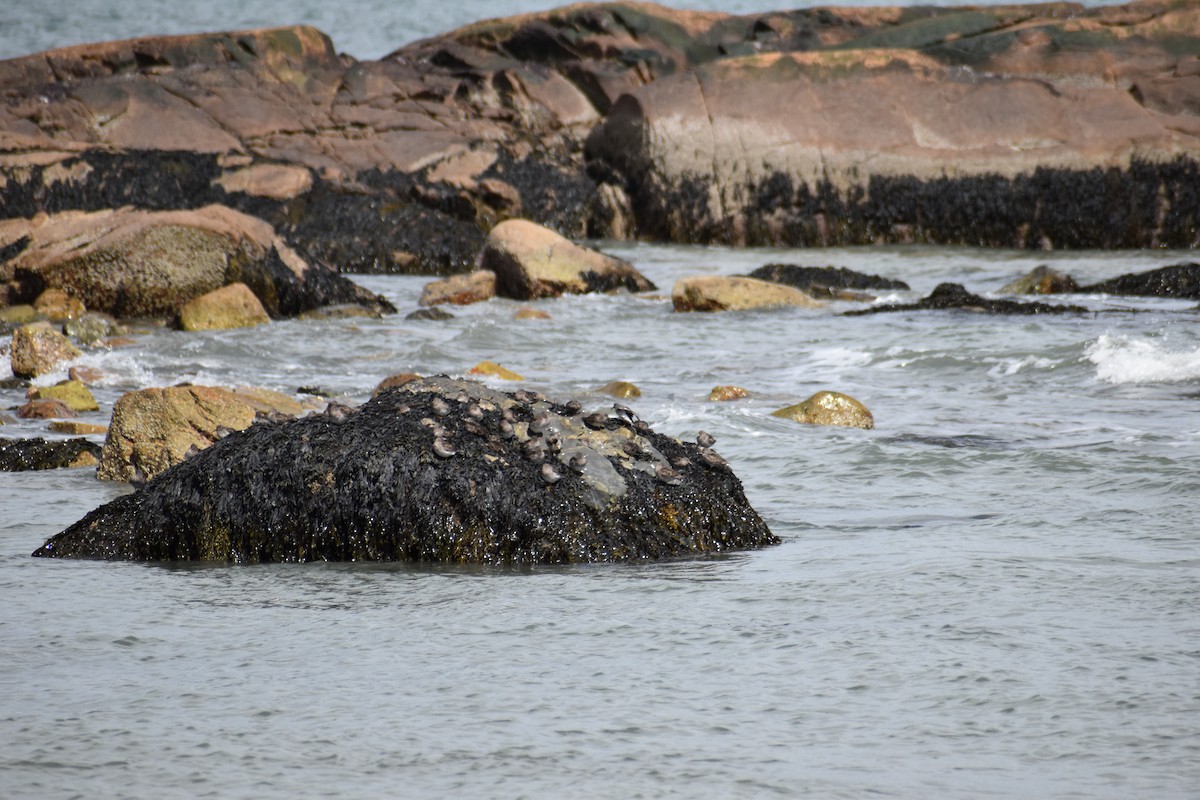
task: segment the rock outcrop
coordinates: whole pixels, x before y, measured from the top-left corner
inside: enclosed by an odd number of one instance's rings
[[[67,212],[32,220],[10,220],[0,224],[21,234],[22,248],[0,265],[0,281],[9,302],[19,302],[48,288],[86,299],[87,308],[120,317],[171,316],[193,299],[239,281],[248,285],[268,312],[276,316],[292,316],[314,307],[347,302],[391,308],[387,302],[328,269],[311,266],[277,236],[271,226],[260,219],[223,206],[213,205],[191,210],[154,212],[125,208],[88,213]]]
[[[33,555],[138,560],[198,560],[243,563],[326,560],[503,563],[564,563],[676,557],[767,546],[778,541],[746,501],[739,481],[716,453],[654,432],[633,415],[583,414],[576,405],[557,404],[530,392],[503,393],[471,381],[432,377],[388,389],[357,410],[334,406],[325,414],[278,422],[265,421],[229,436],[135,491],[99,508],[47,542]]]
[[[680,11],[639,3],[586,4],[477,24],[408,45],[375,62],[340,56],[329,38],[307,26],[82,45],[0,63],[0,205],[13,217],[120,208],[181,211],[219,203],[262,219],[308,264],[334,270],[442,274],[469,270],[488,230],[509,218],[529,218],[571,238],[632,237],[735,244],[849,244],[907,241],[1038,247],[1193,247],[1200,230],[1198,140],[1200,10],[1187,1],[1144,0],[1124,6],[1084,7],[1062,3],[1003,7],[814,8],[736,16]],[[0,235],[0,263],[22,250],[22,237]]]
[[[938,285],[928,296],[914,303],[896,304],[883,304],[845,312],[842,316],[851,316],[906,311],[951,310],[1000,315],[1020,315],[1090,313],[1087,308],[1079,305],[1036,302],[1024,302],[1006,299],[988,299],[969,292],[960,284],[944,283]]]
[[[773,282],[744,277],[708,276],[695,276],[678,279],[671,293],[674,310],[678,312],[690,312],[735,311],[790,306],[814,308],[823,304],[798,289]]]
[[[657,288],[628,262],[573,243],[551,230],[527,220],[509,220],[498,225],[490,232],[479,257],[480,267],[494,274],[497,295],[520,300],[528,300],[570,294],[624,290],[636,292],[653,290]]]
[[[628,198],[639,236],[680,242],[715,242],[734,245],[843,245],[879,242],[911,242],[1030,247],[1192,247],[1200,243],[1200,82],[1192,43],[1200,41],[1200,10],[1193,4],[1162,1],[1093,9],[1058,4],[980,8],[821,9],[760,17],[755,25],[767,35],[787,30],[793,38],[788,52],[733,47],[728,56],[638,87],[619,98],[586,143],[593,172]]]

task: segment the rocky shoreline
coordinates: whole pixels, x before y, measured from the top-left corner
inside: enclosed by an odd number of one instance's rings
[[[632,264],[575,243],[588,238],[734,245],[803,246],[917,243],[1044,248],[1200,247],[1200,8],[1167,0],[1085,9],[1069,4],[975,8],[828,8],[738,16],[678,11],[647,4],[588,4],[468,26],[365,62],[339,54],[324,33],[301,27],[99,43],[0,61],[0,330],[11,337],[12,388],[30,389],[18,416],[67,422],[91,399],[82,372],[56,386],[30,387],[95,346],[113,346],[140,323],[195,331],[263,325],[279,319],[384,315],[398,310],[343,273],[402,273],[434,276],[413,314],[436,322],[451,307],[503,297],[524,301],[593,292],[646,295],[659,290]],[[198,386],[144,387],[117,402],[102,451],[73,442],[0,442],[6,470],[98,464],[98,476],[146,488],[90,515],[42,555],[247,561],[359,558],[539,562],[668,557],[773,543],[711,444],[681,443],[640,428],[629,408],[590,427],[579,409],[525,392],[505,394],[473,382],[405,376],[358,409],[252,390]],[[675,312],[729,312],[797,306],[819,314],[919,313],[1080,314],[1086,306],[1008,296],[1081,292],[1200,299],[1200,264],[1182,263],[1094,284],[1039,271],[987,297],[948,283],[912,303],[871,304],[876,294],[909,291],[901,280],[828,266],[767,264],[747,275],[682,277],[669,291]],[[310,515],[265,518],[260,507],[220,505],[228,495],[253,496],[268,509],[310,501],[299,483],[257,486],[255,469],[283,475],[318,427],[328,453],[313,455],[351,496],[334,522]],[[446,540],[389,539],[351,512],[384,496],[352,493],[403,462],[406,480],[444,487],[426,497],[386,495],[401,508],[392,530],[451,530]],[[771,413],[800,423],[872,428],[876,421],[864,404],[837,391],[824,391]],[[388,458],[341,461],[346,420],[399,428]],[[536,526],[511,507],[463,499],[503,481],[528,505],[563,516]],[[588,504],[587,476],[629,471],[631,500]],[[510,451],[531,441],[528,426],[548,412],[562,443],[550,459]],[[433,403],[450,403],[454,424],[396,409]],[[180,535],[172,506],[186,495],[199,529]],[[500,381],[522,377],[486,361],[470,371]],[[638,452],[593,438],[629,429]],[[743,387],[717,386],[712,401],[746,397]],[[488,465],[485,474],[458,470],[468,452]],[[603,391],[624,399],[638,388],[614,383]],[[487,403],[487,423],[459,414]],[[243,484],[221,484],[234,462]],[[527,425],[514,439],[500,423]],[[261,461],[263,446],[288,455]],[[154,541],[132,536],[159,525]]]

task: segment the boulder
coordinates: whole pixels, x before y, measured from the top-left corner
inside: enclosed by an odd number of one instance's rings
[[[905,282],[874,275],[862,273],[847,268],[823,267],[813,267],[777,263],[765,265],[751,272],[749,277],[792,286],[812,296],[842,299],[860,299],[862,290],[908,291],[910,287]]]
[[[1073,278],[1045,265],[1040,265],[1030,272],[1006,285],[999,290],[999,294],[1017,295],[1052,294],[1076,292],[1079,288]]]
[[[764,308],[791,306],[814,308],[824,305],[798,289],[773,282],[744,277],[710,276],[695,276],[678,279],[672,291],[672,302],[676,312],[702,311],[737,311]]]
[[[270,318],[258,299],[246,284],[238,282],[227,285],[195,298],[180,308],[178,314],[179,329],[186,331],[198,331],[252,327],[270,322]]]
[[[566,563],[670,558],[763,547],[779,542],[747,502],[739,480],[717,454],[657,433],[636,418],[581,414],[576,406],[555,403],[531,392],[503,393],[476,382],[441,377],[417,380],[387,390],[358,409],[332,408],[330,413],[277,422],[263,422],[231,435],[157,477],[139,490],[99,507],[36,550],[34,556],[245,563],[328,561],[411,561],[449,563]]]
[[[249,286],[271,315],[290,316],[323,305],[348,302],[393,310],[387,301],[357,286],[328,269],[311,266],[278,237],[268,223],[224,206],[213,205],[182,211],[149,211],[126,208],[88,213],[65,212],[27,222],[29,244],[0,268],[0,281],[9,280],[17,287],[9,292],[21,297],[43,286],[57,289],[84,300],[88,308],[121,317],[168,316],[196,297],[240,281]]]
[[[11,472],[81,467],[96,466],[101,447],[83,438],[77,438],[69,440],[47,440],[39,437],[24,439],[0,438],[0,471]]]
[[[1131,273],[1080,288],[1080,292],[1135,296],[1146,296],[1200,299],[1200,263],[1182,263],[1140,273]]]
[[[81,381],[68,379],[52,386],[40,387],[33,390],[31,399],[41,399],[58,400],[75,412],[81,412],[98,411],[99,407],[94,397],[87,387]]]
[[[44,323],[37,323],[17,328],[13,333],[11,351],[11,364],[13,374],[18,377],[31,378],[46,374],[53,371],[63,362],[79,357],[83,354],[61,334]]]
[[[72,320],[82,316],[87,312],[84,303],[60,289],[50,288],[42,292],[35,300],[33,304],[39,314],[50,320]]]
[[[748,398],[751,392],[741,387],[730,385],[717,385],[711,390],[707,400],[717,402],[731,401]]]
[[[829,391],[820,391],[800,403],[772,412],[772,416],[793,420],[800,423],[816,425],[851,427],[866,429],[874,429],[874,419],[869,410],[857,400],[845,394]]]
[[[477,270],[469,273],[454,275],[442,280],[429,283],[424,288],[418,303],[422,306],[432,306],[443,304],[465,305],[487,301],[496,295],[496,275],[489,270]]]
[[[246,401],[227,389],[202,386],[179,386],[166,388],[148,388],[124,394],[115,404],[97,475],[101,480],[140,481],[149,479],[184,460],[190,450],[206,448],[229,431],[243,429],[254,423],[256,412]]]
[[[497,295],[522,300],[592,292],[606,292],[621,289],[636,292],[652,290],[656,287],[627,262],[575,244],[547,228],[527,220],[508,220],[496,226],[489,234],[479,258],[480,267],[494,273]]]
[[[1001,315],[1030,315],[1045,314],[1090,313],[1086,307],[1075,305],[1034,302],[1023,302],[1005,299],[995,300],[982,297],[969,292],[960,284],[944,283],[938,285],[928,296],[914,303],[900,304],[885,304],[844,312],[843,316],[851,316],[906,311],[937,310],[952,310]]]
[[[61,400],[49,398],[32,399],[17,409],[18,417],[25,419],[58,419],[76,417],[77,413]]]

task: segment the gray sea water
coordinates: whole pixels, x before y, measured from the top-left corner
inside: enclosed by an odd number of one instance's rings
[[[383,376],[400,371],[460,373],[489,358],[525,375],[524,385],[600,408],[611,401],[593,389],[613,379],[633,380],[644,394],[629,404],[658,429],[682,438],[708,429],[783,545],[709,560],[522,570],[366,565],[305,565],[192,568],[29,559],[42,541],[125,488],[95,481],[89,469],[0,475],[0,795],[7,798],[576,797],[1196,798],[1200,779],[1200,576],[1200,331],[1193,302],[1073,296],[1095,311],[1085,316],[999,318],[960,312],[837,317],[846,308],[676,315],[664,297],[590,296],[536,302],[553,319],[516,321],[506,299],[456,310],[454,320],[283,321],[252,330],[195,334],[151,330],[128,347],[90,352],[78,362],[101,370],[99,422],[123,390],[186,381],[283,389],[315,384],[362,401]],[[1192,257],[1172,252],[1050,254],[923,248],[780,251],[608,244],[666,290],[682,274],[743,272],[769,261],[834,264],[906,279],[921,297],[945,279],[985,292],[1043,262],[1090,281]],[[875,431],[806,427],[767,415],[820,389],[843,390],[871,407]],[[423,278],[360,276],[404,311],[414,309]],[[755,393],[748,401],[714,404],[705,398],[715,384],[739,384]],[[46,435],[41,423],[21,423],[4,434]]]
[[[513,320],[517,304],[501,300],[458,310],[453,321],[280,322],[248,331],[190,334],[145,330],[127,347],[87,352],[78,363],[100,369],[98,423],[125,390],[184,381],[293,390],[315,385],[361,402],[383,376],[402,371],[461,373],[488,358],[524,374],[523,385],[599,407],[612,401],[593,390],[614,378],[635,381],[644,396],[627,402],[658,429],[683,438],[708,429],[783,545],[763,551],[695,561],[520,570],[368,565],[184,567],[33,560],[27,555],[45,539],[124,490],[82,470],[0,475],[0,798],[763,798],[1200,798],[1200,331],[1193,302],[1074,296],[1095,311],[1086,316],[997,318],[958,312],[838,317],[849,306],[722,315],[675,315],[664,298],[617,296],[539,301],[552,320]],[[311,21],[331,34],[341,49],[366,58],[472,19],[548,6],[538,2],[175,3],[10,0],[0,10],[0,58],[88,40]],[[919,247],[809,251],[735,250],[608,243],[667,291],[681,274],[736,274],[773,261],[844,266],[908,280],[916,298],[947,279],[985,293],[1043,262],[1090,281],[1196,258],[1194,253],[1034,253]],[[851,393],[874,411],[875,431],[802,427],[767,415],[822,388]],[[359,276],[405,311],[414,309],[423,278]],[[717,404],[705,399],[716,383],[748,387],[751,400]],[[769,4],[724,0],[691,6],[749,11]],[[40,422],[0,428],[2,435],[49,435]],[[3,390],[0,408],[18,404],[21,392]]]

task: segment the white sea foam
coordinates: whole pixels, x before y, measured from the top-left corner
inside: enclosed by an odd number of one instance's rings
[[[1026,369],[1051,369],[1061,363],[1057,360],[1031,355],[1020,358],[1006,358],[984,359],[995,364],[987,371],[990,376],[997,377],[1012,376]]]
[[[1085,350],[1086,357],[1096,365],[1097,376],[1100,380],[1116,384],[1130,384],[1180,382],[1200,379],[1200,348],[1189,350],[1171,350],[1159,340],[1103,334]]]

